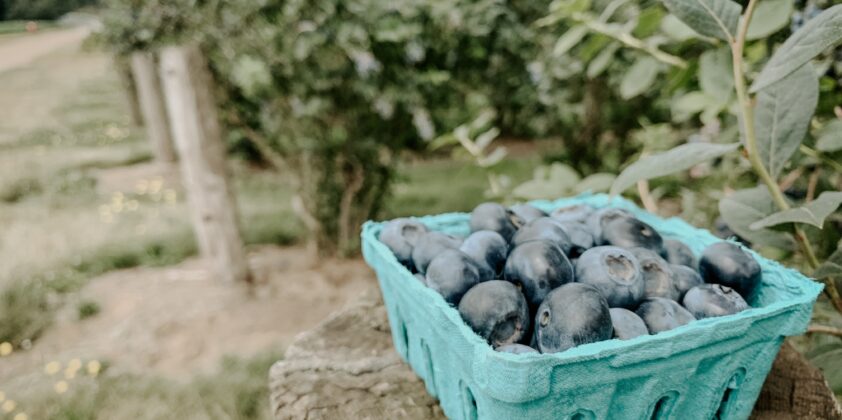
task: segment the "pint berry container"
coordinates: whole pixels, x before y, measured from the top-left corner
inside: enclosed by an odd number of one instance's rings
[[[367,222],[362,231],[363,253],[366,261],[376,272],[388,313],[394,345],[401,356],[424,381],[428,392],[438,398],[445,413],[450,419],[712,419],[744,419],[749,417],[758,394],[785,337],[804,333],[810,320],[813,305],[823,287],[797,272],[753,253],[762,268],[762,283],[748,300],[752,308],[734,315],[700,320],[669,331],[624,341],[612,340],[582,345],[557,354],[512,354],[496,352],[464,323],[458,312],[437,293],[421,284],[378,239],[383,223]],[[623,198],[589,194],[555,201],[537,201],[530,203],[546,211],[575,204],[624,208],[655,228],[663,237],[682,240],[698,256],[706,246],[721,240],[705,230],[695,228],[677,218],[663,219],[642,210]],[[469,233],[469,214],[452,213],[417,218],[431,229],[463,236]]]

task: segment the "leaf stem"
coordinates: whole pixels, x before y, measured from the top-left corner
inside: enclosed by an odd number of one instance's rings
[[[742,113],[741,121],[745,138],[745,151],[754,171],[766,186],[776,206],[781,210],[788,210],[790,207],[778,185],[763,164],[758,153],[756,132],[755,131],[753,102],[748,93],[742,69],[743,65],[743,54],[748,28],[758,0],[750,0],[739,25],[737,37],[731,44],[733,73],[735,82],[735,88]],[[798,225],[794,225],[793,235],[803,252],[811,269],[815,270],[820,264],[812,247],[803,231]],[[825,291],[836,309],[842,314],[842,298],[835,286],[833,279],[824,279]]]
[[[819,333],[833,335],[838,337],[842,337],[842,329],[837,328],[829,326],[813,324],[808,327],[807,332],[810,333]]]
[[[618,31],[603,22],[593,20],[589,15],[578,13],[572,14],[571,19],[585,26],[592,31],[602,34],[615,39],[629,47],[643,51],[647,53],[656,59],[667,64],[681,68],[687,68],[687,62],[679,57],[672,55],[661,50],[626,32]]]
[[[802,153],[806,155],[814,158],[819,160],[825,164],[832,167],[836,172],[842,172],[842,164],[834,160],[829,158],[820,152],[807,146],[802,144],[799,148]]]

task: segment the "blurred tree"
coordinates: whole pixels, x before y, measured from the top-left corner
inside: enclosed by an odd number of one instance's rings
[[[100,0],[0,0],[0,19],[5,20],[48,20],[55,19],[67,13],[85,6],[97,5]]]

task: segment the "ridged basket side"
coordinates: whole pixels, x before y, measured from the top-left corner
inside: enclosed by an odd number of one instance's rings
[[[548,355],[510,355],[495,352],[463,323],[456,310],[446,304],[440,296],[417,281],[377,239],[381,225],[369,222],[363,230],[363,250],[366,261],[376,270],[388,312],[395,348],[425,382],[429,393],[439,399],[446,414],[452,419],[567,418],[710,418],[717,414],[722,418],[747,418],[784,337],[803,332],[810,318],[813,304],[821,286],[778,264],[758,257],[763,269],[764,284],[750,300],[757,307],[733,316],[702,320],[668,332],[627,341],[613,340],[581,346],[563,353]],[[599,207],[609,205],[628,209],[666,235],[682,239],[698,254],[704,247],[718,239],[677,219],[664,220],[644,212],[625,200],[609,200],[605,195],[589,196],[535,204],[546,209],[583,202]],[[418,219],[434,229],[464,235],[468,233],[466,214],[446,214]]]

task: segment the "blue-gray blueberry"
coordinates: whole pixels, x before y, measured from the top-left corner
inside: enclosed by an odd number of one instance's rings
[[[684,307],[698,319],[713,317],[723,316],[737,313],[749,308],[747,302],[732,288],[718,284],[704,284],[696,287],[689,290],[684,297],[683,301]]]
[[[569,283],[555,289],[547,295],[545,300],[539,307],[534,321],[536,325],[534,339],[537,349],[543,353],[553,353],[560,352],[579,345],[611,339],[613,335],[613,328],[607,301],[597,288],[586,284],[578,283]]]
[[[649,298],[654,297],[660,297],[679,301],[681,293],[674,283],[674,275],[669,263],[653,251],[646,248],[636,247],[629,249],[639,261],[645,285],[645,297]]]
[[[520,286],[529,304],[534,307],[540,304],[551,290],[574,280],[574,271],[572,265],[559,247],[553,243],[539,240],[524,243],[514,248],[509,255],[504,268],[504,279]]]
[[[413,264],[416,270],[421,273],[426,273],[427,267],[430,263],[432,259],[447,249],[458,249],[462,242],[462,239],[442,232],[431,231],[423,234],[417,241],[412,251],[412,258]]]
[[[429,265],[426,275],[426,285],[441,294],[447,302],[453,305],[457,305],[467,291],[472,287],[480,282],[479,268],[475,262],[468,256],[457,249],[448,249],[436,256]]]
[[[613,337],[622,340],[628,340],[643,335],[648,335],[649,333],[645,323],[640,317],[630,310],[623,308],[610,308],[610,315],[612,322],[614,334]]]
[[[680,241],[673,239],[665,239],[663,242],[663,252],[662,256],[671,264],[683,265],[691,268],[695,270],[698,266],[698,262],[695,256],[687,245]]]
[[[705,282],[721,284],[733,288],[744,297],[749,297],[761,280],[761,269],[759,263],[748,253],[736,244],[728,242],[718,242],[707,247],[704,251],[699,263],[699,271]]]
[[[689,290],[704,283],[703,279],[699,273],[693,269],[684,265],[670,264],[670,268],[673,274],[672,281],[673,279],[673,285],[679,294],[679,302]]]
[[[481,279],[486,280],[501,277],[508,253],[509,246],[506,240],[498,233],[494,231],[482,230],[473,233],[466,238],[459,248],[463,252],[476,261],[480,267],[481,271]]]
[[[459,303],[458,310],[464,321],[481,337],[494,347],[517,343],[530,328],[529,309],[527,303],[522,293],[510,282],[499,280],[492,280],[480,283],[472,287],[463,297]]]
[[[512,211],[497,203],[486,202],[479,205],[473,210],[470,216],[470,226],[471,232],[483,230],[491,230],[499,233],[509,242],[515,233],[524,223],[523,220]]]
[[[593,286],[599,290],[611,307],[621,307],[634,308],[644,296],[645,286],[640,264],[632,253],[621,248],[610,246],[598,246],[585,251],[577,260],[575,269],[577,282]]]
[[[511,206],[510,210],[526,223],[538,218],[548,216],[548,214],[542,210],[529,204],[516,204],[518,205]]]
[[[379,236],[379,240],[387,246],[395,255],[399,262],[413,270],[414,266],[412,259],[412,250],[422,235],[428,231],[427,227],[421,223],[408,218],[400,218],[389,221],[385,224]]]
[[[695,320],[694,316],[686,309],[673,300],[655,297],[646,300],[636,309],[636,314],[643,320],[647,327],[650,334],[655,334],[673,329],[686,324]]]
[[[660,253],[663,247],[663,240],[659,233],[651,226],[632,216],[627,216],[623,217],[618,217],[606,222],[602,225],[602,238],[605,244],[626,248],[641,247]]]
[[[535,219],[521,227],[514,235],[511,241],[513,246],[517,246],[526,242],[538,240],[543,240],[551,242],[560,247],[565,254],[569,253],[572,243],[570,238],[560,224],[552,218],[545,217]]]

